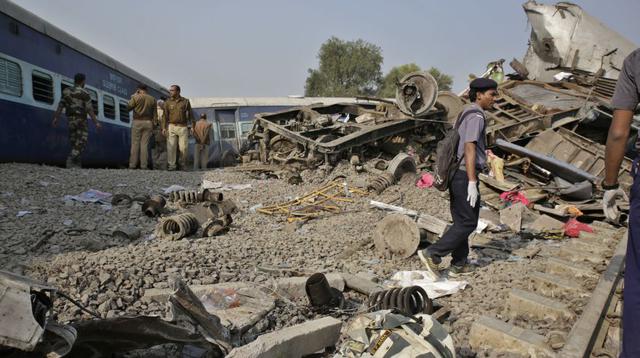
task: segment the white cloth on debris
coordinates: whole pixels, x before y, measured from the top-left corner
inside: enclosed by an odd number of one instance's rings
[[[465,281],[452,281],[442,277],[435,282],[429,275],[427,271],[400,271],[395,273],[387,283],[391,285],[403,287],[418,286],[422,288],[426,291],[428,296],[432,299],[453,294],[465,288],[468,283]]]
[[[251,184],[225,184],[221,182],[215,182],[204,179],[202,183],[202,189],[215,189],[224,191],[229,190],[242,190],[251,188]]]

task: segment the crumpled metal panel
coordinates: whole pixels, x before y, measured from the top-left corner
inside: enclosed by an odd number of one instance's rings
[[[533,139],[527,144],[526,148],[543,154],[547,156],[566,162],[599,178],[599,180],[603,180],[605,173],[605,150],[604,146],[594,142],[575,133],[565,128],[559,128],[559,131],[548,130],[542,133]],[[624,158],[619,175],[619,181],[622,186],[626,188],[630,187],[633,181],[630,172],[632,161],[628,158]]]
[[[10,276],[0,274],[0,345],[11,347],[26,351],[32,351],[38,342],[45,330],[40,326],[33,316],[30,295],[30,285],[24,282],[13,280]]]
[[[583,10],[578,5],[562,2],[552,5],[540,4],[532,0],[522,4],[532,29],[528,49],[523,61],[529,73],[529,78],[541,81],[552,81],[554,74],[567,69],[580,70],[595,73],[602,67],[606,78],[617,79],[624,58],[639,46],[606,26]]]

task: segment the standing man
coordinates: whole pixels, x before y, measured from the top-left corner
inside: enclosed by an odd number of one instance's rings
[[[626,193],[618,185],[618,174],[626,149],[632,121],[640,99],[640,49],[636,49],[625,59],[617,83],[612,101],[614,112],[607,139],[605,158],[605,179],[601,186],[604,191],[603,202],[603,208],[606,218],[610,221],[617,223],[620,217],[620,213],[616,203],[617,199],[622,197],[628,200]],[[636,154],[632,167],[633,184],[631,190],[631,197],[629,214],[628,237],[624,276],[623,309],[623,330],[621,358],[640,357],[640,301],[640,178],[638,174],[638,162],[639,158]],[[636,150],[640,150],[640,136],[636,144]]]
[[[169,90],[171,96],[165,102],[164,106],[163,121],[163,133],[167,138],[168,164],[168,171],[176,170],[176,157],[178,151],[181,170],[186,170],[188,155],[188,137],[191,129],[190,126],[194,122],[191,106],[189,100],[180,96],[180,87],[177,85],[172,85]]]
[[[472,103],[464,109],[458,119],[458,133],[460,137],[457,150],[457,158],[460,166],[455,172],[449,186],[450,207],[453,224],[440,240],[426,249],[418,251],[418,255],[435,280],[439,277],[441,258],[452,253],[452,259],[449,273],[449,277],[456,277],[461,274],[470,272],[474,269],[468,265],[467,258],[469,251],[468,237],[476,229],[478,222],[480,205],[477,172],[484,170],[486,165],[485,110],[492,108],[497,92],[497,84],[494,80],[483,78],[476,78],[470,84],[469,97]]]
[[[153,123],[157,122],[156,100],[147,93],[147,86],[143,84],[139,84],[136,93],[132,95],[127,108],[128,111],[133,110],[133,122],[131,128],[131,145],[129,165],[129,169],[135,169],[138,164],[140,158],[140,169],[148,169],[148,159],[149,143],[153,128]]]
[[[164,134],[163,135],[164,128],[161,122],[157,121],[154,125],[152,151],[153,169],[167,170],[167,140]],[[161,96],[161,99],[157,101],[157,107],[156,107],[158,118],[163,118],[165,96]]]
[[[74,87],[69,87],[64,89],[63,93],[52,122],[53,127],[57,126],[60,113],[64,110],[67,117],[69,134],[69,141],[71,150],[66,162],[66,168],[81,168],[81,156],[87,144],[88,137],[87,114],[91,117],[97,129],[101,129],[101,124],[99,123],[93,110],[89,93],[84,89],[86,77],[81,72],[74,75]]]
[[[210,135],[212,124],[207,121],[207,117],[205,113],[202,113],[199,120],[196,123],[194,127],[193,134],[196,141],[195,149],[194,154],[194,170],[203,169],[203,170],[207,168],[208,160],[208,154],[210,142]]]

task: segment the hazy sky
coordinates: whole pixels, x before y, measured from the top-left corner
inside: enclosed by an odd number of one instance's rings
[[[165,85],[176,83],[182,85],[184,96],[283,96],[303,93],[308,68],[317,68],[317,53],[321,44],[333,35],[345,40],[363,39],[381,47],[384,55],[383,73],[397,65],[413,62],[425,68],[432,66],[454,76],[454,90],[464,88],[469,73],[482,73],[487,62],[501,58],[522,58],[525,52],[530,30],[519,0],[467,0],[463,1],[409,0],[393,1],[371,0],[328,0],[320,1],[286,0],[184,1],[154,0],[137,1],[125,0],[14,0],[21,6],[158,82]],[[635,43],[640,45],[640,0],[585,0],[576,2],[591,14]]]

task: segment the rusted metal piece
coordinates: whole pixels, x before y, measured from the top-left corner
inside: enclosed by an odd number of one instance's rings
[[[175,191],[170,193],[170,200],[174,202],[181,202],[191,204],[203,201],[203,194],[197,191],[193,190],[185,190],[183,191]]]
[[[415,159],[411,156],[405,153],[399,153],[390,161],[388,166],[387,171],[393,175],[396,181],[401,179],[404,175],[408,173],[415,174],[417,169]]]
[[[333,307],[338,307],[343,301],[343,297],[341,292],[337,289],[331,287],[325,275],[321,273],[315,273],[307,279],[305,286],[305,290],[310,303],[314,308]]]
[[[438,94],[438,85],[435,79],[427,72],[416,72],[410,73],[403,77],[397,87],[396,92],[396,102],[400,110],[405,114],[411,116],[420,116],[426,114],[432,107],[436,101]]]
[[[376,226],[373,235],[373,239],[376,251],[385,256],[390,257],[408,258],[415,253],[419,245],[421,236],[419,228],[416,222],[408,216],[403,214],[390,214],[380,221]]]
[[[236,213],[237,211],[237,206],[233,200],[224,200],[222,201],[210,202],[209,207],[214,217],[220,217]]]
[[[133,200],[129,195],[123,194],[114,194],[112,198],[111,203],[112,205],[121,206],[119,205],[126,206],[130,206]]]
[[[202,197],[203,201],[208,201],[215,202],[224,200],[224,196],[222,192],[217,192],[210,189],[204,189],[202,193]]]
[[[155,195],[145,201],[142,206],[142,210],[145,215],[150,217],[154,217],[159,216],[166,204],[166,201],[164,197],[159,195]]]
[[[208,237],[212,237],[220,234],[226,231],[229,227],[232,222],[232,218],[231,215],[227,215],[220,218],[212,218],[206,221],[203,225],[203,236]]]
[[[378,195],[382,193],[385,189],[395,184],[396,179],[393,173],[385,172],[372,180],[368,185],[367,189],[371,191],[375,191]]]
[[[438,92],[436,107],[441,106],[446,112],[446,120],[450,126],[454,125],[459,115],[462,111],[465,104],[464,100],[455,94],[451,92],[446,91]]]
[[[431,300],[424,289],[418,286],[411,286],[402,288],[394,288],[383,291],[376,291],[369,295],[368,305],[372,311],[377,311],[381,310],[394,309],[398,310],[407,315],[411,316],[422,313],[433,314],[433,304]]]
[[[191,213],[184,213],[164,219],[160,224],[160,233],[163,237],[174,240],[178,240],[193,234],[196,233],[199,227],[198,221],[195,215]]]
[[[337,203],[344,202],[353,202],[353,199],[346,197],[351,195],[360,196],[367,195],[367,192],[357,188],[348,186],[346,182],[342,179],[337,179],[330,182],[324,186],[299,198],[282,203],[259,208],[255,211],[265,214],[272,215],[287,215],[287,222],[302,221],[318,217],[326,212],[333,213],[337,213],[341,212],[341,208]]]

